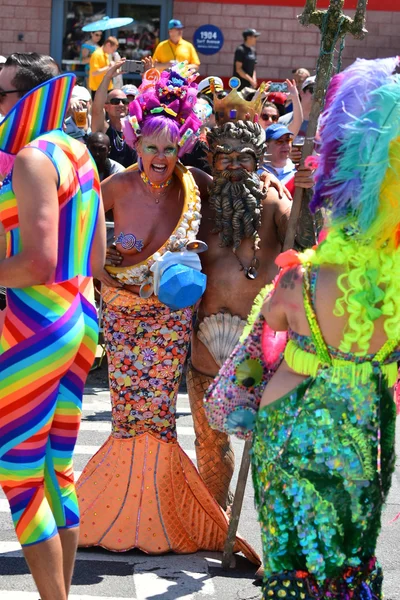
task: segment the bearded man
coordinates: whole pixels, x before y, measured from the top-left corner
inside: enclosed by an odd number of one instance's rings
[[[267,282],[271,282],[277,273],[275,259],[281,251],[292,204],[286,197],[279,197],[277,190],[271,187],[267,190],[257,174],[257,169],[265,147],[265,133],[257,122],[240,120],[215,127],[206,135],[211,155],[213,180],[209,190],[209,202],[202,205],[202,216],[199,238],[207,243],[208,251],[201,255],[202,267],[207,276],[207,286],[199,306],[192,341],[191,361],[188,366],[187,383],[196,436],[197,467],[210,492],[224,509],[229,502],[228,491],[234,468],[234,453],[228,436],[209,427],[203,407],[203,395],[238,341],[255,297]]]
[[[265,135],[255,116],[261,108],[261,100],[246,102],[234,90],[221,100],[214,95],[215,114],[220,123],[207,134],[213,179],[206,173],[195,168],[189,168],[200,191],[202,219],[197,238],[207,243],[208,251],[201,254],[202,270],[207,274],[207,288],[200,302],[192,342],[192,355],[188,365],[187,381],[196,437],[197,466],[203,479],[213,496],[223,508],[227,507],[229,486],[234,470],[234,457],[228,436],[209,428],[203,406],[203,396],[221,366],[236,345],[255,297],[263,287],[276,276],[275,259],[281,250],[291,209],[291,201],[283,195],[278,180],[273,183],[280,191],[271,186],[272,175],[265,173],[259,178],[257,171],[265,146]],[[122,258],[118,250],[112,248],[108,250],[109,265],[120,266]],[[310,187],[309,178],[303,176],[302,187]]]

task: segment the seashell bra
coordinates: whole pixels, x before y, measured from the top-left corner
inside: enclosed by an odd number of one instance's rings
[[[175,252],[179,252],[183,250],[187,244],[196,240],[200,224],[201,214],[200,212],[201,208],[200,193],[192,174],[182,164],[178,162],[175,168],[174,172],[182,184],[184,193],[184,204],[181,216],[174,230],[164,244],[155,253],[139,263],[132,266],[118,267],[106,266],[107,271],[114,277],[126,285],[141,285],[152,282],[153,275],[150,269],[154,262],[162,256],[166,251]],[[134,171],[138,171],[138,165],[136,164],[131,167],[127,170]]]

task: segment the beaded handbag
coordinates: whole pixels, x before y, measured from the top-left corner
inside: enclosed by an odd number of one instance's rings
[[[287,339],[287,332],[274,332],[268,326],[262,314],[259,313],[250,331],[244,340],[240,340],[230,356],[222,366],[217,376],[205,394],[204,407],[211,428],[231,434],[243,439],[250,437],[264,389],[281,362]]]

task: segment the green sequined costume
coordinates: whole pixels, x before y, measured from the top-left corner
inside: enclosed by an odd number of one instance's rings
[[[292,334],[292,342],[319,358],[320,366],[316,375],[309,377],[291,392],[259,410],[254,433],[252,460],[253,479],[261,526],[265,571],[263,599],[346,599],[362,600],[382,598],[382,574],[375,557],[376,542],[380,529],[382,508],[389,489],[394,465],[395,405],[382,372],[382,365],[398,361],[398,353],[393,353],[393,345],[387,344],[377,355],[362,358],[371,362],[372,373],[364,384],[357,381],[357,363],[363,370],[359,358],[341,353],[325,345],[313,309],[313,294],[315,283],[307,288],[308,274],[305,278],[305,305],[312,338]],[[334,365],[340,360],[340,378]]]

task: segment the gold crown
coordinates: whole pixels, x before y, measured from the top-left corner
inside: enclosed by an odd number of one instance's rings
[[[228,122],[232,122],[240,120],[258,122],[262,107],[263,98],[262,95],[266,86],[265,81],[261,84],[251,101],[246,101],[238,91],[241,83],[237,77],[232,77],[229,81],[230,93],[222,97],[221,94],[216,91],[214,79],[210,77],[210,87],[214,100],[214,111],[216,118],[217,124],[221,125]]]

